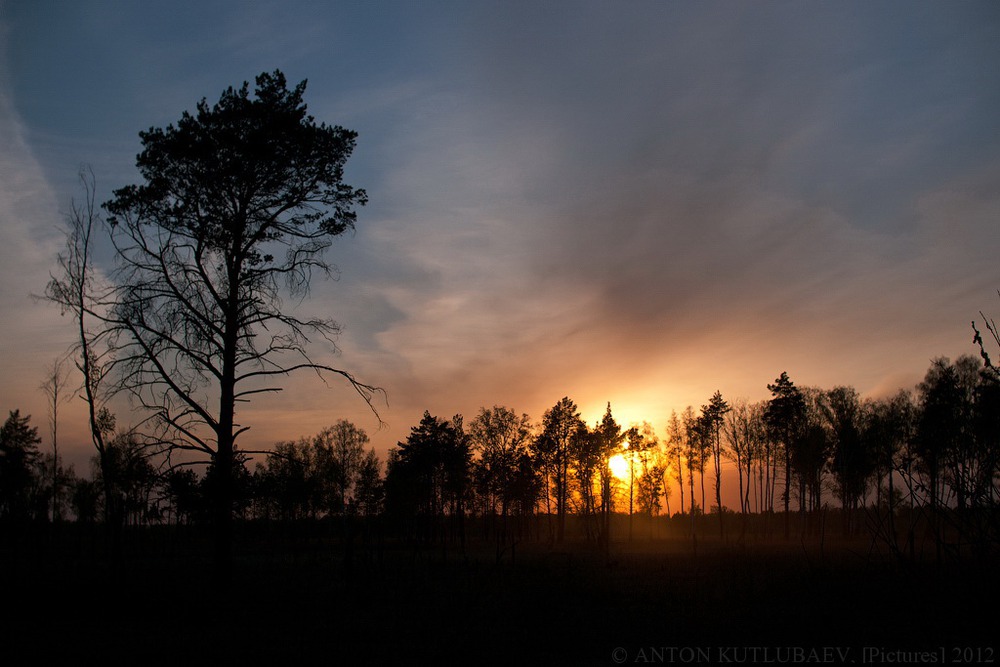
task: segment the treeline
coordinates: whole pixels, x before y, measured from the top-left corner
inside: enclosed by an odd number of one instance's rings
[[[869,531],[895,552],[912,551],[916,533],[930,534],[939,549],[965,545],[989,548],[998,542],[997,504],[1000,475],[1000,379],[994,369],[966,355],[954,361],[935,359],[916,389],[869,400],[847,385],[825,390],[797,386],[784,372],[768,387],[772,398],[758,402],[728,401],[717,391],[697,412],[692,406],[670,415],[661,438],[648,422],[624,427],[614,419],[610,403],[599,423],[586,425],[576,404],[567,396],[545,411],[539,423],[505,406],[483,408],[467,423],[460,414],[448,419],[427,413],[381,462],[364,431],[343,419],[310,438],[277,443],[260,461],[240,452],[234,462],[234,515],[241,520],[288,522],[342,518],[376,523],[384,534],[429,544],[487,537],[502,551],[524,539],[564,540],[568,518],[587,539],[606,546],[611,540],[612,514],[635,516],[691,517],[684,530],[693,537],[708,524],[701,515],[717,515],[720,535],[731,525],[744,532],[764,517],[782,514],[785,536],[793,528],[810,532],[825,528],[825,512],[835,507],[845,533]],[[211,467],[201,476],[190,467],[166,467],[136,433],[109,434],[103,464],[95,457],[91,478],[81,478],[39,447],[41,440],[27,418],[12,411],[0,433],[0,520],[6,524],[69,520],[130,525],[207,523],[218,472]],[[738,507],[722,504],[724,481],[737,487]],[[737,473],[722,476],[727,465]]]

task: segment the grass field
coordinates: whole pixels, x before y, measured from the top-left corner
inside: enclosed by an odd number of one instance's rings
[[[34,664],[43,658],[94,661],[113,656],[140,664],[194,664],[213,661],[288,664],[406,664],[417,660],[440,664],[579,664],[694,663],[744,660],[756,663],[814,657],[862,664],[864,647],[908,651],[965,649],[995,647],[998,634],[991,612],[997,608],[1000,577],[994,563],[981,561],[907,567],[869,554],[864,541],[805,544],[798,541],[740,542],[701,539],[696,554],[690,540],[646,538],[612,543],[609,555],[582,541],[554,547],[541,543],[521,543],[513,563],[508,555],[498,564],[493,544],[472,542],[465,551],[387,543],[376,549],[357,547],[348,563],[341,544],[308,536],[242,539],[237,552],[234,584],[229,594],[218,594],[211,585],[209,553],[195,537],[131,536],[120,559],[108,559],[90,545],[64,538],[61,548],[21,546],[3,552],[4,604],[15,616],[6,626],[7,646],[25,645]]]

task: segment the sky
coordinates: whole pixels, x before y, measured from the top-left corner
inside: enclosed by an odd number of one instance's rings
[[[360,133],[345,179],[370,195],[354,233],[338,238],[327,258],[339,268],[338,281],[316,281],[300,312],[334,317],[343,327],[336,352],[318,347],[315,354],[387,392],[376,405],[385,427],[343,383],[306,374],[290,378],[279,396],[262,396],[238,415],[251,429],[239,441],[246,450],[312,434],[343,417],[367,430],[381,455],[407,434],[424,413],[471,418],[483,407],[505,405],[536,419],[565,395],[575,400],[590,424],[599,419],[609,401],[620,424],[648,420],[661,435],[671,411],[706,404],[716,389],[729,399],[761,400],[782,370],[799,386],[851,385],[870,397],[914,387],[935,357],[976,353],[969,321],[1000,310],[1000,6],[993,2],[322,2],[292,1],[143,3],[0,0],[0,408],[30,414],[49,445],[45,398],[39,387],[52,363],[72,342],[72,324],[51,305],[36,301],[54,267],[66,210],[83,194],[76,177],[81,164],[93,168],[100,202],[137,178],[138,131],[175,122],[184,111],[266,71],[282,70],[291,82],[308,80],[305,100],[316,119]],[[60,448],[81,473],[91,453],[81,400],[60,407]],[[140,418],[121,403],[119,422]]]

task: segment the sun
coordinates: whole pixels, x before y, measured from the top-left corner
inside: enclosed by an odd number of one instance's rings
[[[619,479],[624,480],[629,479],[629,462],[623,454],[616,454],[609,459],[608,464],[613,475]]]

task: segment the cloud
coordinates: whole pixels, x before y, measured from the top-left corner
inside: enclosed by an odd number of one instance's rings
[[[403,395],[431,396],[554,395],[603,384],[609,394],[632,382],[694,386],[726,382],[759,390],[788,363],[812,378],[876,387],[894,366],[922,363],[966,326],[963,312],[991,278],[984,249],[996,236],[989,221],[997,201],[986,187],[995,169],[966,150],[968,136],[996,125],[984,108],[996,85],[981,96],[961,70],[995,47],[961,44],[969,25],[918,23],[916,38],[887,27],[885,14],[814,16],[782,5],[780,10],[635,14],[595,11],[564,15],[538,8],[501,22],[452,76],[456,90],[409,98],[400,154],[389,173],[385,192],[399,212],[369,237],[407,278],[385,280],[379,291],[398,316],[376,338],[382,349],[407,364]],[[910,40],[930,39],[949,54],[949,68],[910,46]],[[962,216],[961,232],[945,231],[942,220]],[[861,45],[842,37],[862,35]]]
[[[127,137],[146,124],[175,121],[179,111],[280,61],[291,79],[309,77],[307,100],[318,119],[357,129],[361,136],[347,174],[371,195],[354,234],[338,240],[328,257],[343,271],[337,283],[317,282],[301,309],[336,318],[344,326],[335,363],[389,390],[391,431],[376,438],[381,448],[400,438],[426,407],[444,416],[502,402],[535,416],[567,393],[596,412],[610,399],[624,412],[656,421],[673,409],[706,401],[713,391],[758,398],[782,369],[804,384],[889,391],[898,378],[920,376],[931,356],[961,352],[969,339],[968,320],[992,302],[995,267],[1000,86],[991,66],[1000,60],[996,12],[981,5],[752,5],[575,3],[453,6],[444,19],[430,11],[328,13],[265,7],[249,18],[213,11],[220,46],[185,51],[184,18],[166,24],[154,51],[163,56],[152,81],[136,78],[149,60],[129,61],[136,44],[123,37],[94,62],[115,61],[101,94],[125,90],[129,101],[100,126],[127,125]],[[254,439],[307,435],[343,415],[371,423],[356,398],[338,384],[328,391],[309,377],[291,381],[285,394],[254,403]],[[38,212],[52,200],[29,149],[13,148],[24,197],[38,187]],[[82,132],[34,128],[50,165]],[[33,239],[14,226],[11,247],[16,262],[31,256]],[[102,131],[117,156],[121,134]]]
[[[66,352],[72,340],[72,329],[54,306],[32,299],[31,295],[43,295],[54,260],[62,242],[59,227],[61,216],[55,204],[55,197],[25,140],[24,127],[14,110],[4,75],[0,71],[0,226],[3,230],[3,242],[0,246],[0,268],[3,284],[0,295],[0,336],[5,354],[3,360],[3,380],[0,386],[0,419],[6,419],[7,411],[20,410],[22,415],[30,415],[48,447],[45,399],[38,389],[51,363]],[[89,452],[81,443],[83,430],[69,426],[62,435],[63,455],[78,468],[84,467]],[[78,404],[61,407],[64,425],[83,414]]]

